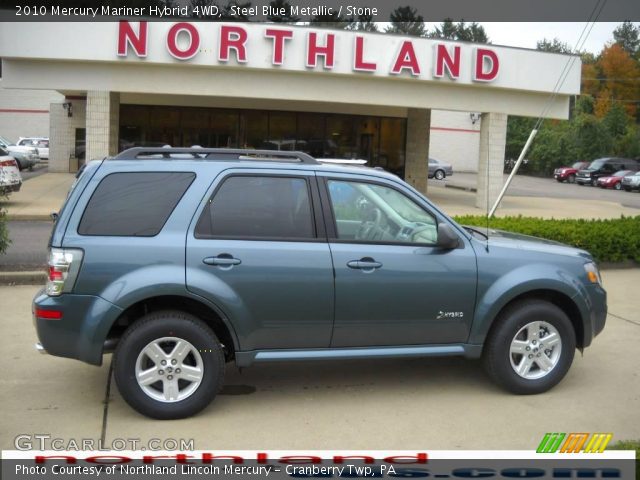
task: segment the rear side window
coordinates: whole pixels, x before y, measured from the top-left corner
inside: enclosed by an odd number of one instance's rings
[[[189,172],[137,172],[135,173],[117,173],[108,175],[102,180],[94,192],[83,214],[78,230],[79,235],[108,236],[154,236],[159,233],[175,207],[194,179],[196,174]]]
[[[315,237],[308,185],[306,179],[290,177],[253,176],[234,176],[226,179],[213,195],[198,221],[195,232],[196,238],[213,238],[218,237],[247,239],[310,239]]]

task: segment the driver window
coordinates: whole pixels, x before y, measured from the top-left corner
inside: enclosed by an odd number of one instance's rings
[[[437,223],[435,218],[412,200],[396,190],[382,185],[360,182],[330,180],[327,184],[336,222],[337,236],[339,240],[359,242],[378,242],[428,244],[435,244],[437,240]]]

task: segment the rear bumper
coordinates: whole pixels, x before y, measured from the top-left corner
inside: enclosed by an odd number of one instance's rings
[[[120,308],[98,296],[66,294],[56,297],[47,296],[42,289],[34,298],[32,306],[32,315],[40,346],[35,345],[38,351],[42,350],[51,355],[77,359],[95,365],[101,365],[104,345],[110,327],[122,312]],[[62,311],[62,318],[58,320],[38,318],[35,315],[36,308],[47,310]]]
[[[20,191],[22,185],[22,181],[17,183],[6,185],[0,185],[0,193],[3,194],[9,193],[16,192]]]

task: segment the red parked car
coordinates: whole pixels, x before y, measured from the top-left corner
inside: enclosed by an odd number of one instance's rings
[[[558,182],[562,182],[575,183],[575,178],[578,171],[579,170],[587,168],[590,162],[576,162],[570,167],[559,167],[554,170],[554,177]]]
[[[621,182],[624,177],[631,174],[634,174],[635,172],[631,170],[620,170],[615,173],[611,176],[604,177],[600,177],[597,181],[597,186],[603,188],[613,188],[617,190],[621,190],[622,186]]]

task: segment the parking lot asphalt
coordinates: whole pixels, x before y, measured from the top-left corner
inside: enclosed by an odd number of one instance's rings
[[[640,195],[637,191],[631,192],[619,191],[588,186],[580,186],[576,184],[560,183],[549,177],[539,177],[518,174],[514,178],[506,195],[516,197],[526,197],[551,198],[561,200],[576,200],[612,202],[619,203],[624,207],[640,209]],[[472,189],[476,187],[477,173],[455,172],[452,176],[440,181],[433,179],[429,179],[429,187],[454,186],[461,188]],[[506,182],[508,175],[504,174],[502,180],[502,185]]]
[[[142,443],[154,438],[194,439],[195,449],[535,449],[545,432],[613,432],[615,440],[640,438],[640,324],[639,269],[603,271],[605,286],[609,293],[610,312],[605,330],[581,356],[578,351],[571,369],[565,380],[551,391],[538,396],[515,396],[498,389],[485,377],[478,362],[454,358],[274,364],[256,366],[239,371],[230,363],[224,389],[211,405],[194,418],[164,422],[147,419],[126,406],[113,381],[106,408],[104,403],[109,375],[110,355],[100,369],[71,360],[36,354],[33,345],[36,339],[30,316],[30,300],[38,288],[33,286],[0,287],[0,305],[3,313],[0,340],[0,364],[5,365],[0,380],[3,408],[0,418],[0,448],[13,449],[17,434],[49,434],[66,442],[85,438],[99,440],[104,433],[106,447],[115,439],[140,439]]]

